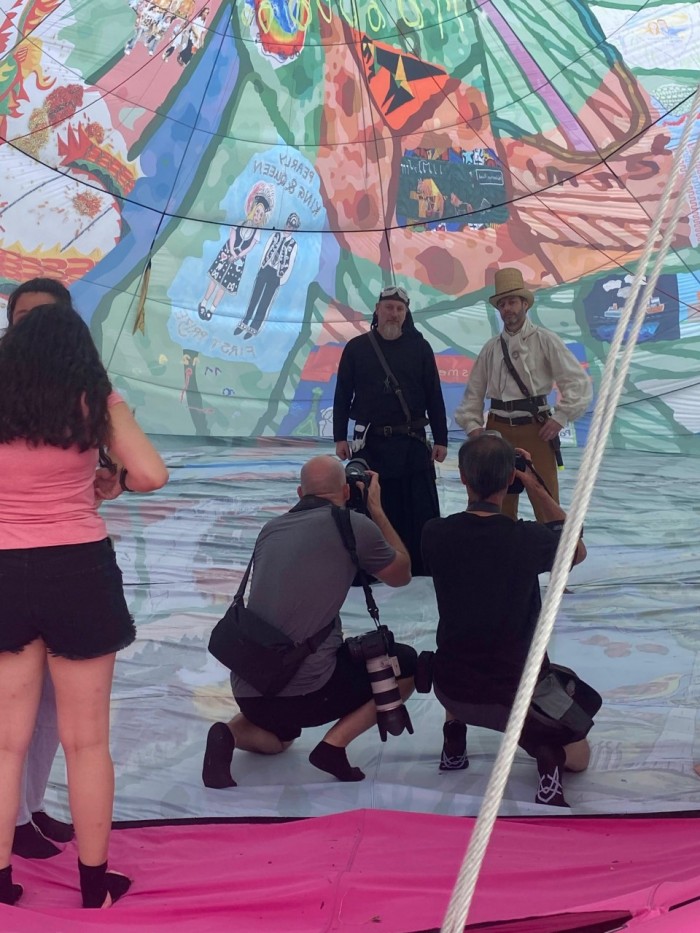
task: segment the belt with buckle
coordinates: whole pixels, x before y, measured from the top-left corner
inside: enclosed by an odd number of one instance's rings
[[[502,410],[508,412],[516,412],[521,413],[534,405],[541,407],[548,404],[548,400],[546,395],[537,395],[539,396],[527,397],[507,401],[491,398],[489,400],[492,409]]]
[[[388,437],[395,435],[405,435],[425,427],[428,422],[428,419],[417,419],[409,424],[405,423],[398,425],[371,425],[369,429],[369,433]]]
[[[509,417],[492,414],[489,416],[497,423],[510,424],[508,425],[519,426],[533,423],[533,415],[523,415],[516,417]]]

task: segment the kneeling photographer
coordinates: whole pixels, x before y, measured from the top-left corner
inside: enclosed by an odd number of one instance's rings
[[[409,554],[382,510],[378,475],[365,474],[367,515],[345,508],[351,493],[342,464],[331,456],[315,456],[301,470],[298,505],[265,524],[255,544],[251,587],[247,608],[242,603],[248,571],[231,608],[213,632],[209,650],[232,669],[231,685],[240,712],[228,723],[215,723],[208,732],[203,768],[203,783],[214,788],[236,786],[230,772],[234,748],[262,754],[277,754],[285,750],[307,728],[335,722],[309,756],[310,763],[342,781],[361,781],[365,774],[347,761],[347,744],[378,722],[382,738],[412,728],[402,702],[413,690],[416,653],[410,646],[395,644],[384,626],[344,644],[339,614],[358,568],[392,587],[405,586],[411,579]],[[270,668],[279,666],[279,676],[270,677]],[[277,665],[281,657],[290,663]]]
[[[459,472],[469,498],[466,511],[430,521],[423,530],[423,560],[433,576],[439,613],[433,669],[434,693],[446,710],[440,771],[468,768],[467,724],[504,732],[541,608],[538,574],[551,571],[566,516],[533,468],[527,451],[513,448],[498,432],[486,432],[464,443],[459,452]],[[563,770],[585,770],[590,752],[586,737],[601,703],[600,695],[570,670],[554,665],[546,655],[518,744],[536,760],[539,778],[535,802],[564,807]],[[544,524],[513,519],[502,513],[503,500],[516,479],[524,488],[534,506],[536,502]],[[573,562],[578,564],[587,557],[584,542],[579,540]]]

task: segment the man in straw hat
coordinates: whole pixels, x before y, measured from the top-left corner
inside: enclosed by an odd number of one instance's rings
[[[522,448],[530,453],[534,468],[541,477],[553,498],[558,502],[557,458],[559,433],[565,425],[579,417],[586,411],[592,396],[591,384],[580,364],[557,335],[532,323],[526,314],[535,301],[532,291],[526,287],[520,269],[506,268],[497,271],[495,277],[495,293],[488,299],[500,314],[504,326],[501,335],[490,339],[481,350],[472,370],[465,394],[455,413],[455,420],[471,438],[486,430],[496,430],[516,448]],[[503,513],[517,519],[518,495],[507,495],[503,504]],[[555,383],[560,396],[552,412],[547,398]],[[484,404],[487,397],[491,403],[484,429]],[[543,520],[536,502],[533,506],[538,522]]]

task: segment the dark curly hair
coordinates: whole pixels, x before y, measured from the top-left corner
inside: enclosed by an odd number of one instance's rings
[[[8,330],[0,340],[0,444],[22,438],[34,445],[43,443],[65,449],[75,444],[81,451],[107,444],[109,431],[107,400],[111,390],[111,384],[87,326],[70,304],[39,305]]]
[[[39,277],[22,282],[8,297],[7,308],[7,315],[9,326],[13,325],[15,307],[19,297],[25,294],[45,293],[53,296],[57,303],[71,304],[71,297],[67,288],[58,280],[46,277]]]

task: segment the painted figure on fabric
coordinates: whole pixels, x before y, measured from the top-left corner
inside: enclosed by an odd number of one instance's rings
[[[588,377],[575,357],[556,334],[531,323],[527,315],[534,302],[534,294],[524,284],[521,271],[508,268],[496,271],[495,293],[488,299],[500,314],[504,327],[502,334],[489,340],[481,350],[473,367],[463,399],[455,412],[455,420],[471,438],[484,431],[484,407],[487,396],[491,404],[485,428],[499,431],[512,445],[529,450],[534,465],[555,500],[559,501],[557,468],[559,455],[559,433],[565,425],[581,416],[586,410],[592,398],[592,387]],[[518,495],[507,495],[504,501],[504,513],[516,519],[518,508]],[[560,396],[552,413],[547,397],[555,384]]]
[[[288,216],[284,232],[277,231],[270,237],[254,284],[252,294],[245,316],[234,332],[235,337],[244,332],[244,339],[249,339],[259,333],[267,318],[270,308],[279,288],[286,283],[292,271],[297,253],[297,241],[291,234],[299,228],[300,220],[298,214],[293,212]]]
[[[193,57],[199,50],[202,47],[206,33],[206,21],[209,14],[209,8],[205,7],[201,11],[192,21],[188,26],[186,33],[186,40],[183,44],[180,51],[177,56],[178,63],[183,67],[187,66]]]
[[[156,31],[163,16],[164,12],[158,4],[150,2],[146,2],[139,5],[136,9],[137,14],[135,23],[134,32],[126,44],[124,50],[124,55],[129,55],[137,43],[141,42],[146,46],[151,35]]]
[[[243,225],[232,227],[229,236],[209,269],[210,282],[203,297],[198,306],[199,317],[203,320],[211,319],[225,293],[232,295],[237,293],[246,263],[247,255],[259,241],[260,235],[259,228],[264,225],[274,205],[274,190],[268,185],[259,182],[250,194],[247,215]]]
[[[334,437],[337,457],[346,460],[355,455],[362,458],[381,478],[383,507],[410,552],[413,576],[423,575],[420,545],[422,528],[426,521],[439,515],[434,462],[444,462],[447,452],[447,425],[444,401],[433,349],[414,326],[407,292],[399,286],[390,286],[382,290],[376,305],[369,333],[353,338],[344,349],[339,364],[334,401]],[[352,418],[355,423],[353,440],[348,442],[348,421]],[[427,439],[425,429],[428,424],[432,428],[433,446]]]

